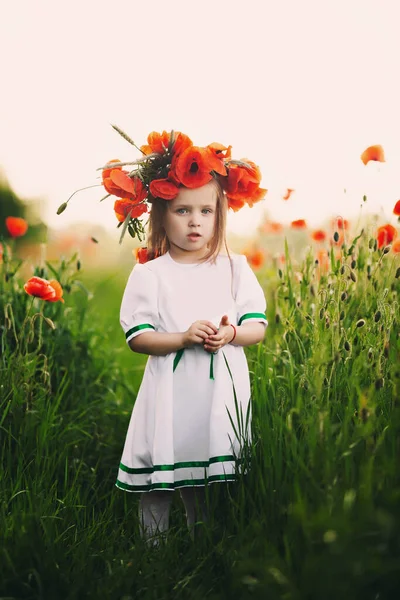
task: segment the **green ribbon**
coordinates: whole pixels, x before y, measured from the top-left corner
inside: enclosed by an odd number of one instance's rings
[[[175,356],[173,363],[173,371],[174,373],[181,359],[184,352],[184,349],[179,349],[181,350],[178,350]],[[213,380],[214,380],[214,354],[216,353],[211,353],[210,360],[210,365],[209,378]]]

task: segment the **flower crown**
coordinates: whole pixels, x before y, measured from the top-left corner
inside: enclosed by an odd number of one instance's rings
[[[102,168],[102,184],[108,193],[102,200],[115,195],[114,212],[119,222],[118,227],[122,226],[121,242],[127,229],[132,238],[137,236],[140,241],[145,232],[139,217],[148,212],[149,205],[155,199],[173,200],[178,194],[181,187],[194,188],[203,186],[217,176],[227,197],[229,209],[237,211],[246,204],[252,207],[254,203],[264,198],[268,190],[260,188],[261,173],[257,165],[247,159],[235,160],[231,158],[231,146],[227,147],[215,142],[205,147],[194,146],[190,138],[185,134],[175,131],[158,133],[154,131],[148,135],[147,144],[138,148],[131,138],[115,125],[114,129],[127,141],[141,152],[142,157],[133,162],[122,162],[118,160],[111,160]],[[58,208],[58,214],[64,211],[71,197]],[[133,166],[131,171],[124,170],[122,166]]]

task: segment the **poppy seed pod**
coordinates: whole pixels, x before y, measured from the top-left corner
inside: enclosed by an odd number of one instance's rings
[[[379,310],[375,313],[374,318],[375,322],[378,322],[380,320],[381,316],[381,312]]]
[[[345,350],[349,352],[351,350],[351,346],[349,342],[346,340],[344,344],[344,346]]]
[[[356,276],[353,271],[352,270],[350,274],[350,278],[351,278],[353,282],[356,282],[357,280]]]
[[[365,320],[363,319],[359,319],[356,324],[357,327],[360,328],[364,326],[365,324]]]

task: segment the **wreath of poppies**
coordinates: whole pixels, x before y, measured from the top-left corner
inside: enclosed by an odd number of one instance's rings
[[[139,241],[145,232],[139,217],[148,212],[149,206],[155,198],[173,200],[178,194],[181,187],[194,188],[203,186],[214,177],[218,177],[226,194],[229,208],[236,212],[246,205],[250,206],[264,198],[268,190],[260,188],[261,172],[255,163],[247,159],[235,160],[231,158],[231,148],[215,142],[205,147],[195,146],[188,136],[178,131],[157,133],[153,132],[148,135],[147,144],[138,148],[128,135],[113,124],[114,129],[127,141],[140,151],[142,156],[134,162],[122,162],[116,159],[108,161],[105,166],[100,168],[102,172],[102,182],[107,194],[102,200],[115,195],[114,212],[119,222],[118,227],[122,226],[121,242],[127,229],[132,237],[138,237]],[[66,208],[70,198],[58,208],[58,215]],[[128,165],[133,168],[129,171],[122,168]]]

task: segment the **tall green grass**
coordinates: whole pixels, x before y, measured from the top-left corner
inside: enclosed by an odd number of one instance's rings
[[[381,599],[394,598],[400,582],[400,479],[398,465],[400,453],[400,418],[399,263],[392,253],[376,247],[364,233],[344,250],[344,257],[337,262],[332,251],[326,273],[309,252],[302,264],[294,264],[287,250],[285,267],[277,272],[269,267],[259,276],[267,294],[269,327],[264,343],[246,350],[252,375],[253,403],[251,467],[235,484],[210,485],[211,520],[200,528],[194,545],[190,539],[178,495],[174,496],[168,540],[157,549],[148,549],[139,536],[137,514],[138,495],[123,493],[113,486],[143,360],[125,348],[116,315],[126,277],[81,275],[74,260],[46,266],[38,275],[58,278],[65,287],[66,304],[44,304],[25,295],[14,263],[3,264],[0,293],[1,335],[0,490],[0,597],[33,599],[50,598],[190,598]],[[41,314],[56,324],[54,330]],[[85,286],[95,295],[90,301]]]

